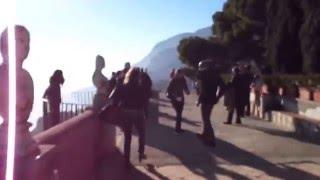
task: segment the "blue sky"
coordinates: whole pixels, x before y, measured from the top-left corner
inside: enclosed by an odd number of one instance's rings
[[[149,53],[155,44],[172,36],[181,33],[188,32],[192,32],[204,27],[210,26],[213,23],[211,17],[214,12],[221,9],[225,0],[17,0],[17,23],[25,25],[31,31],[31,46],[29,57],[25,62],[24,66],[31,74],[33,78],[36,90],[36,96],[41,96],[48,83],[48,79],[55,69],[62,69],[64,73],[66,80],[62,90],[65,92],[92,85],[91,76],[94,70],[95,57],[98,53],[105,57],[106,63],[106,68],[103,72],[108,76],[114,71],[121,68],[126,61],[136,63]],[[3,14],[5,11],[3,4],[0,5],[0,28],[2,29],[6,26]]]
[[[30,71],[34,71],[35,75],[52,72],[58,68],[64,70],[66,76],[70,74],[69,79],[74,78],[79,75],[86,75],[90,76],[94,68],[94,59],[96,54],[100,54],[105,57],[107,66],[104,73],[107,75],[123,66],[124,62],[129,61],[134,63],[142,59],[152,48],[157,43],[174,35],[185,32],[192,32],[212,24],[211,16],[217,10],[221,9],[224,0],[17,0],[17,23],[25,25],[31,31],[31,48],[30,55],[25,64],[25,68],[31,68]],[[84,82],[78,85],[82,87],[86,83],[90,83],[90,78],[84,77]],[[33,65],[37,65],[37,70],[33,70],[35,66]],[[0,27],[4,27],[3,22]],[[49,77],[42,76],[44,79]]]

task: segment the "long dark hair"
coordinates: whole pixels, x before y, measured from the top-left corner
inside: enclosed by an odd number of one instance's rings
[[[51,86],[53,84],[57,84],[62,85],[64,82],[63,72],[60,70],[56,70],[50,78],[50,82]]]

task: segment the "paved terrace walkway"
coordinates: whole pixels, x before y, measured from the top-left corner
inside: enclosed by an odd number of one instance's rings
[[[320,179],[320,145],[296,138],[289,133],[282,131],[269,122],[246,119],[243,120],[243,125],[226,125],[222,124],[226,117],[226,112],[221,103],[215,107],[214,111],[211,117],[215,127],[217,138],[217,144],[216,148],[205,147],[197,138],[195,134],[201,131],[201,126],[200,111],[195,105],[196,96],[194,95],[187,97],[185,106],[183,127],[187,131],[181,135],[174,132],[174,112],[164,94],[160,94],[160,97],[152,99],[150,111],[151,115],[147,128],[147,133],[146,152],[148,159],[139,164],[137,157],[138,142],[136,137],[133,138],[132,145],[132,160],[134,167],[128,172],[123,167],[122,147],[123,145],[123,137],[120,133],[117,138],[117,143],[120,150],[111,157],[104,161],[98,174],[98,180],[110,179],[114,180],[121,179],[127,179],[129,180],[140,179],[232,179]]]

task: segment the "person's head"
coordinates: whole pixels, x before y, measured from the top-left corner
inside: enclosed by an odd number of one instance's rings
[[[51,77],[50,80],[50,84],[57,84],[62,85],[64,82],[63,72],[60,70],[55,70],[55,71]]]
[[[140,76],[140,72],[139,68],[134,67],[134,68],[129,69],[125,76],[124,82],[122,83],[127,84],[138,84],[139,82]]]
[[[101,70],[105,67],[105,63],[104,59],[101,55],[97,55],[96,58],[96,70]]]
[[[174,77],[176,72],[175,68],[173,68],[170,73],[170,78],[173,78]]]
[[[250,64],[246,64],[244,67],[244,68],[246,72],[250,72],[251,70],[251,65]]]
[[[245,65],[243,64],[239,64],[238,66],[239,70],[241,73],[245,72]]]
[[[232,68],[232,74],[234,75],[238,75],[240,72],[239,68],[236,66]]]
[[[128,62],[126,62],[124,68],[124,69],[129,70],[131,67],[130,63]]]
[[[123,71],[117,71],[116,74],[116,76],[120,76],[122,72]]]
[[[15,35],[16,55],[17,67],[22,67],[22,64],[23,62],[27,57],[29,53],[30,35],[29,31],[23,26],[21,25],[15,25],[14,30],[15,28]],[[3,63],[6,64],[8,63],[9,54],[8,49],[8,28],[7,28],[2,32],[0,40],[1,52],[3,59]]]
[[[214,68],[214,64],[213,60],[209,59],[205,60],[203,60],[199,62],[198,66],[198,70],[201,72],[211,70]]]
[[[175,73],[175,76],[179,78],[184,76],[183,71],[182,69],[177,69]]]

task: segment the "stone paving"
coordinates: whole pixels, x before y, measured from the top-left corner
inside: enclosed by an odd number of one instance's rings
[[[203,145],[197,138],[195,134],[201,131],[201,121],[199,108],[195,106],[196,95],[191,95],[186,98],[186,105],[183,115],[184,119],[182,127],[186,131],[182,134],[176,134],[173,129],[174,125],[174,113],[169,101],[165,98],[164,94],[160,93],[159,97],[152,99],[150,110],[150,118],[148,122],[147,129],[146,154],[148,159],[140,163],[137,159],[137,155],[138,142],[136,137],[133,138],[131,159],[134,166],[128,171],[124,169],[122,153],[123,136],[119,133],[117,139],[119,151],[104,161],[98,174],[98,179],[110,179],[114,180],[121,179],[196,179],[194,180],[203,179],[320,179],[320,145],[318,144],[309,142],[305,139],[297,138],[289,132],[285,132],[271,123],[261,120],[255,120],[248,118],[243,119],[243,125],[225,125],[222,123],[226,117],[226,112],[221,103],[215,106],[211,119],[214,126],[217,139],[217,146],[214,148]]]

